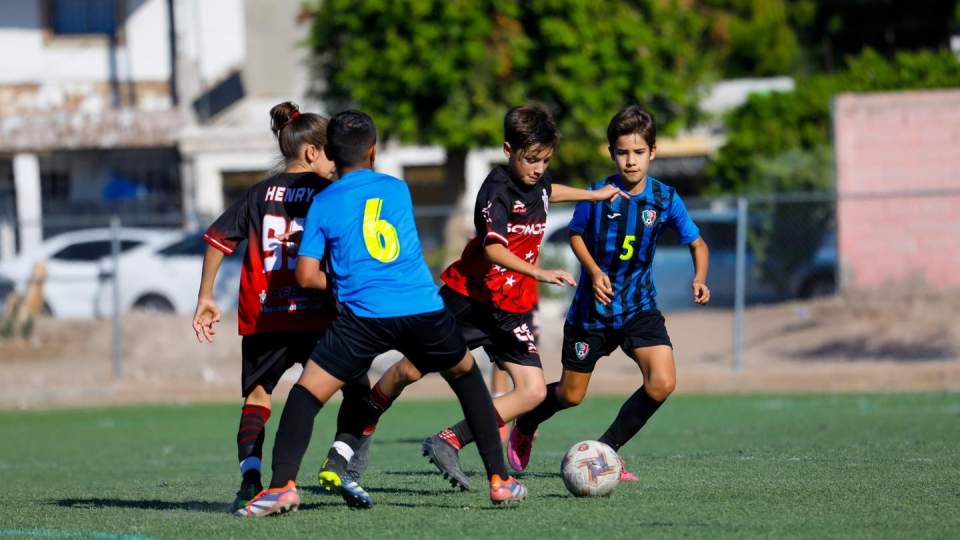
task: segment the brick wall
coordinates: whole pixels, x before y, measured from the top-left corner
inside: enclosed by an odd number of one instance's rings
[[[838,207],[838,243],[841,266],[841,284],[846,289],[871,289],[907,285],[939,289],[960,288],[960,90],[838,95],[834,102],[834,137],[837,177]]]

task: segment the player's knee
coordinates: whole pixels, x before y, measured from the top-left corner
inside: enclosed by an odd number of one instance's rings
[[[265,406],[269,407],[271,400],[271,395],[260,385],[256,385],[247,396],[245,400],[245,404],[254,405]]]
[[[645,390],[649,396],[658,401],[664,401],[674,391],[676,383],[675,377],[671,375],[654,375],[645,386]]]
[[[403,362],[398,365],[397,376],[400,382],[409,384],[418,381],[423,377],[422,373],[409,362]]]
[[[561,405],[568,408],[578,406],[583,400],[585,396],[585,393],[574,390],[564,390],[563,388],[559,388],[557,392],[557,398]]]
[[[526,403],[531,409],[537,406],[545,399],[547,390],[545,385],[539,385],[535,386],[531,386],[523,388],[523,395]]]

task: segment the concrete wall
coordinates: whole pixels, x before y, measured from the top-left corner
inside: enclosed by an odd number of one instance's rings
[[[838,95],[834,103],[834,128],[838,195],[838,244],[842,267],[841,284],[846,289],[873,289],[898,285],[924,286],[939,289],[960,287],[960,185],[960,90]]]
[[[116,49],[111,49],[107,36],[56,36],[46,27],[43,0],[12,0],[0,3],[0,62],[0,114],[13,114],[34,111],[93,111],[112,106],[111,80],[127,85],[121,91],[135,95],[136,106],[147,111],[170,107],[169,84],[171,65],[169,39],[169,22],[166,0],[126,0],[126,17],[122,22]]]

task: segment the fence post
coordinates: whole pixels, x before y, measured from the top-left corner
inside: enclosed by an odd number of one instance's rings
[[[114,381],[122,380],[122,342],[120,318],[120,306],[119,263],[120,245],[120,219],[116,214],[110,218],[111,240],[112,286],[113,314],[112,351],[112,374]]]
[[[736,260],[735,265],[734,331],[733,342],[733,370],[738,371],[742,370],[743,360],[743,339],[745,300],[746,274],[746,250],[748,207],[748,201],[746,197],[741,196],[737,198]]]

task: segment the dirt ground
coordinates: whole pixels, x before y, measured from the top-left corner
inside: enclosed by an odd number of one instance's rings
[[[898,300],[851,296],[749,308],[745,317],[743,365],[736,371],[733,364],[733,313],[725,309],[701,309],[666,313],[668,328],[674,342],[678,368],[678,392],[774,392],[960,390],[960,324],[954,319],[960,311],[960,294],[930,295]],[[0,409],[161,402],[229,401],[239,399],[240,345],[235,319],[224,320],[214,344],[198,344],[186,317],[134,314],[123,318],[123,377],[114,382],[111,372],[111,320],[87,321],[40,320],[31,343],[0,342]],[[600,362],[591,385],[591,393],[630,393],[642,383],[638,368],[620,351]],[[552,302],[544,304],[541,350],[548,382],[559,377],[564,303]],[[407,391],[407,397],[446,397],[453,396],[439,376],[431,375]],[[371,374],[376,377],[397,355],[390,352],[377,360]],[[284,396],[297,375],[291,369],[276,394]]]

